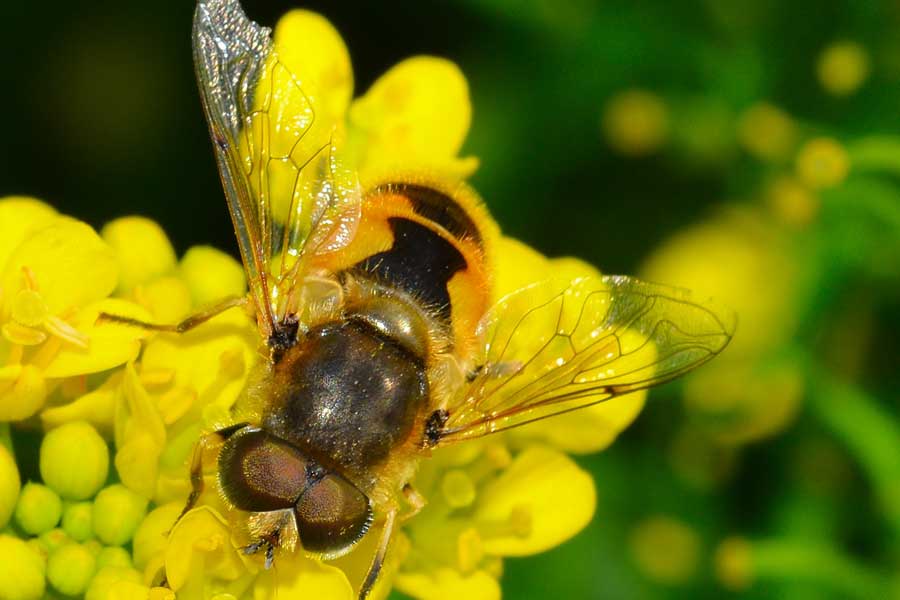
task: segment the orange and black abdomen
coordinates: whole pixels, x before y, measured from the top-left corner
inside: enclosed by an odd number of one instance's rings
[[[383,285],[404,291],[448,329],[456,353],[464,358],[472,348],[476,325],[489,306],[489,287],[486,254],[494,226],[471,192],[462,187],[455,193],[434,186],[408,182],[390,182],[375,186],[364,195],[361,220],[354,241],[345,249],[335,255],[327,268],[335,272],[347,272],[357,277],[373,279]]]

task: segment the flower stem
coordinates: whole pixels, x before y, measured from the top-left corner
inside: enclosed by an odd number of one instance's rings
[[[762,541],[752,542],[752,579],[783,580],[796,583],[805,582],[816,584],[835,591],[850,598],[859,598],[863,599],[887,597],[889,586],[879,574],[859,564],[833,548],[821,545],[815,545],[803,540],[773,539]]]
[[[855,385],[839,380],[818,365],[811,365],[809,371],[809,382],[811,389],[809,405],[812,412],[843,444],[864,471],[872,485],[880,507],[894,534],[896,547],[900,551],[900,467],[897,462],[900,455],[900,426],[891,414],[874,398]]]

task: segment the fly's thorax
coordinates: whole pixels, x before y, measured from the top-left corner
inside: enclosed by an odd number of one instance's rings
[[[351,307],[342,319],[313,326],[272,368],[271,403],[262,420],[262,427],[295,446],[327,468],[341,473],[365,491],[377,485],[381,467],[391,460],[394,450],[421,436],[422,422],[429,403],[429,383],[425,359],[414,350],[428,347],[428,341],[422,338],[422,326],[412,314],[391,312],[389,301],[371,303],[371,312],[363,306]]]

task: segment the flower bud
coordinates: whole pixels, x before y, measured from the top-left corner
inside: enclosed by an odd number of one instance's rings
[[[206,305],[220,300],[229,296],[239,296],[243,294],[245,289],[245,279],[243,270],[240,264],[224,252],[208,246],[197,246],[189,249],[181,262],[181,274],[190,289],[195,305]]]
[[[62,513],[62,503],[60,498],[53,490],[41,484],[29,482],[22,489],[15,511],[15,519],[20,528],[26,533],[33,535],[39,535],[52,529],[59,523]]]
[[[175,267],[176,259],[174,249],[162,228],[152,220],[140,217],[123,217],[115,220],[105,225],[101,232],[102,238],[113,248],[120,266],[120,274],[118,288],[121,292],[128,290],[139,284],[147,282],[158,276],[166,274]]]
[[[55,528],[41,534],[37,540],[38,546],[45,555],[48,556],[64,545],[72,542],[72,538],[61,528]]]
[[[6,527],[13,513],[19,494],[21,486],[17,466],[11,452],[4,446],[0,443],[0,529]]]
[[[122,545],[131,540],[146,511],[148,501],[119,483],[100,490],[94,502],[92,518],[94,531],[98,538],[107,545]]]
[[[47,567],[47,578],[54,589],[67,596],[83,595],[95,573],[96,567],[96,560],[92,553],[82,545],[72,542],[58,549],[49,556]]]
[[[93,536],[92,519],[92,503],[88,502],[80,502],[68,505],[64,508],[62,520],[62,528],[72,539],[78,542],[85,542]]]
[[[85,500],[96,494],[107,478],[109,467],[109,453],[106,443],[92,426],[84,422],[72,422],[61,426],[46,434],[40,450],[40,470],[43,480],[63,497],[74,500]]]
[[[45,589],[44,569],[43,562],[39,555],[23,541],[10,535],[0,535],[0,591],[4,600],[35,600],[43,597]]]
[[[135,569],[112,566],[100,567],[90,583],[85,594],[85,600],[107,600],[110,596],[112,586],[120,582],[124,582],[137,584],[141,582],[141,574]]]
[[[131,556],[129,552],[123,548],[118,546],[107,546],[102,549],[97,556],[97,569],[109,566],[131,568],[132,564]]]

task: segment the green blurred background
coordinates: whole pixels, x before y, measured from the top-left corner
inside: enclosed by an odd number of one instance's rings
[[[900,1],[687,0],[675,2],[483,0],[334,3],[322,0],[303,4],[330,17],[349,43],[359,94],[394,62],[416,53],[437,54],[457,61],[469,78],[476,116],[465,152],[482,158],[474,183],[506,231],[551,255],[578,254],[607,271],[635,274],[716,295],[740,314],[737,339],[723,357],[679,384],[656,390],[640,419],[607,452],[577,459],[596,476],[598,515],[576,539],[540,557],[507,561],[503,585],[508,598],[900,598],[900,163]],[[193,2],[77,3],[47,0],[5,6],[0,32],[4,79],[0,180],[1,193],[34,195],[97,226],[114,217],[138,213],[162,222],[180,251],[203,242],[236,251],[194,83],[189,38]],[[249,16],[269,25],[294,2],[246,0]]]

